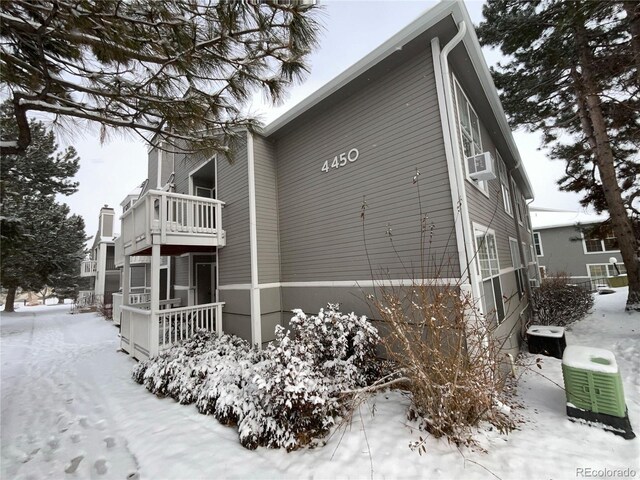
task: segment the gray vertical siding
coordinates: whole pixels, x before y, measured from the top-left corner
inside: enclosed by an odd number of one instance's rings
[[[175,153],[175,164],[176,174],[174,180],[176,187],[176,193],[189,194],[189,173],[196,169],[211,159],[212,158],[199,154],[192,154],[186,155],[182,153]]]
[[[145,191],[150,190],[156,189],[158,168],[158,149],[153,149],[148,155],[148,181],[146,186]]]
[[[175,285],[184,286],[190,286],[189,279],[189,264],[190,256],[181,256],[175,258],[174,267],[174,279]]]
[[[417,51],[408,47],[396,53],[394,67],[359,80],[363,85],[338,102],[314,108],[295,122],[275,144],[278,161],[278,188],[281,277],[282,282],[369,279],[373,277],[404,278],[420,275],[421,203],[433,232],[425,244],[427,276],[436,275],[437,266],[445,265],[443,276],[459,276],[459,271],[454,228],[454,217],[430,51],[423,46]],[[353,163],[326,173],[321,170],[323,163],[353,148],[359,149],[359,158]],[[419,188],[412,183],[416,168],[421,172]],[[364,237],[361,209],[365,195],[366,203]],[[393,243],[387,233],[390,227]]]
[[[238,144],[233,164],[222,157],[218,161],[218,191],[216,197],[226,203],[222,213],[223,221],[223,227],[226,232],[226,246],[219,250],[219,260],[218,264],[220,285],[239,284],[245,284],[250,283],[251,276],[250,267],[249,203],[248,188],[248,174],[246,136]]]
[[[257,244],[259,284],[280,282],[280,260],[278,226],[277,176],[275,152],[271,143],[259,136],[254,134],[254,161],[256,204]]]

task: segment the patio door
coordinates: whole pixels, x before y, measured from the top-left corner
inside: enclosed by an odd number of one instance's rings
[[[196,304],[204,304],[213,303],[215,300],[215,291],[216,287],[215,282],[215,263],[196,263]]]

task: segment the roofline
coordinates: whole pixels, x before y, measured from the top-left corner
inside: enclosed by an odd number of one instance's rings
[[[525,185],[525,196],[529,201],[534,199],[533,189],[525,169],[511,130],[508,122],[489,69],[485,59],[478,39],[474,28],[468,28],[465,36],[463,42],[470,57],[479,80],[498,124],[509,148],[511,154],[516,161],[522,174]],[[456,1],[451,13],[457,25],[460,21],[464,21],[469,25],[474,25],[467,10],[462,3],[462,1]]]
[[[536,231],[555,228],[570,227],[574,227],[592,225],[602,223],[605,221],[603,220],[601,221],[582,221],[584,222],[577,221],[569,223],[561,223],[549,225],[538,227],[532,225],[532,231]]]
[[[472,27],[473,23],[462,0],[444,0],[427,10],[411,23],[360,60],[333,79],[298,103],[263,128],[260,133],[265,136],[270,136],[299,116],[389,56],[403,46],[448,16],[452,17],[456,25],[462,20]],[[507,120],[494,83],[484,57],[478,40],[473,28],[468,28],[464,37],[463,42],[470,57],[479,80],[512,156],[519,166],[525,185],[525,198],[534,199],[533,190]]]
[[[294,119],[332,94],[389,56],[400,48],[449,15],[453,13],[454,7],[459,3],[455,0],[446,0],[426,10],[419,17],[353,65],[285,112],[263,128],[261,133],[266,137],[276,132]]]

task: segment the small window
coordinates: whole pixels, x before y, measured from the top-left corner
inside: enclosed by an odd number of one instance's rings
[[[504,208],[505,212],[511,216],[513,215],[513,212],[511,202],[509,182],[507,170],[506,166],[499,153],[496,150],[496,161],[498,166],[499,176],[501,184],[501,188]]]
[[[541,257],[543,256],[543,252],[541,240],[541,234],[538,232],[534,232],[533,235],[534,244],[535,248],[535,252],[537,257]]]
[[[493,232],[483,231],[479,229],[475,229],[475,234],[477,250],[477,255],[479,263],[481,275],[483,280],[499,274],[499,264],[495,236]]]

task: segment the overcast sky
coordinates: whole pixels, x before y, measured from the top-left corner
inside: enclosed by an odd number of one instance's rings
[[[285,103],[279,107],[266,106],[258,102],[252,106],[253,111],[261,113],[261,118],[266,125],[274,119],[339,74],[400,30],[437,2],[416,0],[412,1],[333,1],[325,0],[321,20],[324,27],[317,50],[309,59],[311,71],[304,83],[292,88]],[[62,146],[70,144],[76,147],[81,159],[77,180],[80,184],[78,193],[62,199],[69,204],[73,213],[81,214],[85,218],[87,235],[96,235],[99,210],[105,204],[114,207],[118,217],[121,212],[119,204],[126,195],[147,177],[147,146],[132,137],[112,138],[101,146],[96,129],[85,133],[79,132],[59,139]],[[514,131],[514,136],[535,194],[535,206],[579,211],[579,195],[557,191],[556,180],[564,173],[564,166],[562,162],[548,160],[543,152],[538,150],[541,143],[540,135]],[[482,20],[482,1],[465,1],[475,25]],[[500,56],[495,52],[485,51],[485,56],[489,65],[495,64]],[[117,221],[116,231],[120,231]]]

